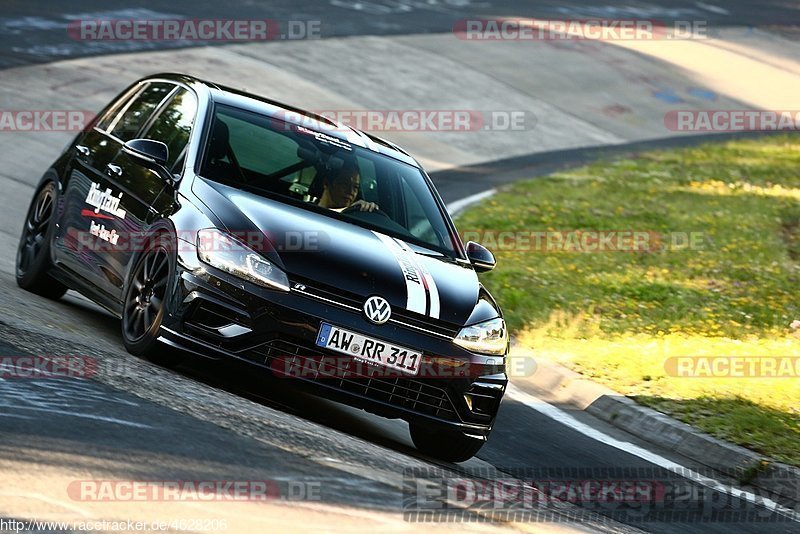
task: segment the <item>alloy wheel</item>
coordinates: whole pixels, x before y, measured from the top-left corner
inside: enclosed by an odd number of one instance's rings
[[[138,264],[131,280],[131,285],[125,304],[124,324],[125,332],[129,340],[136,341],[144,337],[160,319],[160,315],[163,310],[169,271],[169,258],[166,251],[162,248],[158,248],[147,253]]]

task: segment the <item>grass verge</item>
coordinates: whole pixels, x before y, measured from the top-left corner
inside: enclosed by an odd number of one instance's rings
[[[596,163],[582,168],[516,184],[460,216],[456,224],[464,237],[482,241],[497,255],[499,268],[481,278],[503,307],[512,332],[542,358],[554,360],[639,401],[715,435],[787,463],[800,466],[800,331],[789,326],[800,317],[800,137],[788,135],[756,140],[702,145],[694,148],[643,153],[634,158]],[[772,357],[782,378],[720,376],[729,370],[771,374],[756,357]],[[698,376],[701,367],[676,369],[675,362],[699,357],[720,366]]]

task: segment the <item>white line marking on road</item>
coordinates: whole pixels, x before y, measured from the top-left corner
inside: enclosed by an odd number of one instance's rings
[[[76,417],[113,423],[125,426],[129,426],[137,428],[148,429],[153,429],[154,427],[145,424],[122,420],[114,418],[73,412],[69,411],[28,406],[23,406],[8,404],[0,404],[0,408],[16,409],[21,410],[29,410],[45,412]]]
[[[64,508],[80,515],[85,518],[94,518],[94,515],[79,507],[61,500],[52,498],[40,493],[28,492],[22,492],[17,489],[10,491],[0,491],[0,496],[6,497],[23,498],[28,498],[44,502]]]
[[[730,15],[730,11],[721,7],[709,4],[702,2],[696,2],[695,5],[700,8],[717,14]]]
[[[455,217],[460,212],[469,206],[493,195],[496,193],[496,189],[493,188],[486,191],[469,196],[446,205],[446,208],[451,217]]]
[[[507,396],[540,413],[588,437],[608,446],[616,448],[645,460],[657,466],[673,472],[698,484],[752,503],[761,505],[775,513],[785,516],[796,522],[800,522],[800,513],[784,507],[772,500],[738,488],[734,491],[729,486],[687,468],[662,456],[629,442],[622,441],[612,437],[578,420],[564,411],[548,403],[529,393],[520,390],[510,383],[507,390]]]
[[[25,419],[34,419],[33,417],[17,414],[4,413],[0,413],[0,417],[7,417]]]

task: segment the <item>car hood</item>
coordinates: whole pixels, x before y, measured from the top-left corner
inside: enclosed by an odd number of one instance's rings
[[[317,283],[348,296],[366,300],[369,296],[378,295],[386,299],[394,309],[403,309],[421,316],[463,326],[469,319],[478,300],[480,285],[476,274],[470,265],[423,251],[403,241],[357,225],[217,183],[199,179],[195,191],[232,234],[243,237],[246,242],[253,243],[263,235],[269,240],[265,247],[259,249],[263,255],[275,262],[288,273],[290,280],[298,279],[311,285]]]

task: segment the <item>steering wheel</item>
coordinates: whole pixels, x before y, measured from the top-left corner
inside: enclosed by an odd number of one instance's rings
[[[399,235],[407,235],[413,237],[410,231],[398,223],[390,216],[380,208],[373,211],[361,211],[356,207],[348,207],[340,213],[347,213],[348,217],[361,220],[366,223],[376,225],[378,230],[386,230],[395,232]],[[373,215],[378,216],[373,218]]]
[[[379,208],[371,211],[365,210],[361,210],[359,206],[355,206],[351,205],[340,212],[342,213],[351,215],[355,213],[366,214],[377,214],[390,219],[392,218],[386,213]]]

